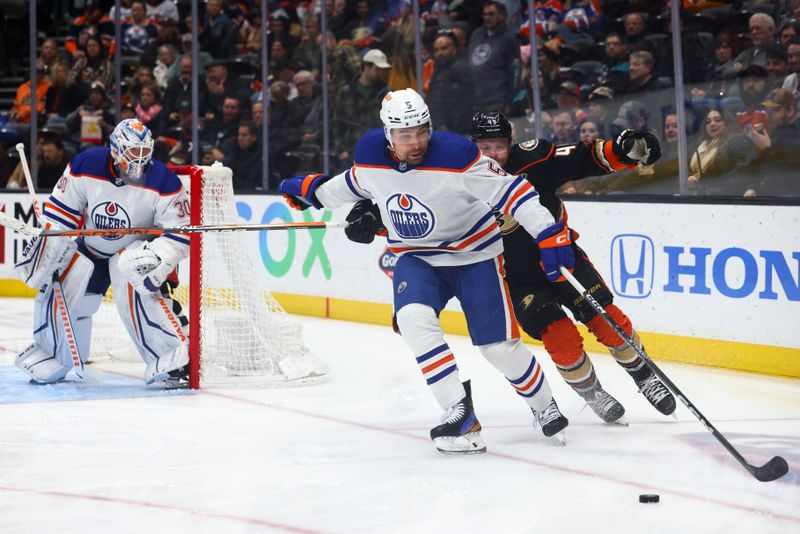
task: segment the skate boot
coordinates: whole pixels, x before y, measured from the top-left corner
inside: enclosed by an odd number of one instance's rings
[[[622,418],[625,412],[624,407],[617,400],[598,385],[596,388],[589,392],[584,397],[586,403],[598,417],[607,423],[615,423],[624,425],[626,424]]]
[[[486,451],[486,446],[480,434],[481,426],[475,415],[472,402],[470,381],[465,381],[464,386],[467,395],[448,410],[442,418],[442,423],[431,430],[430,435],[438,451],[444,454],[478,454]]]
[[[553,398],[547,407],[543,411],[539,412],[531,407],[531,410],[534,416],[534,427],[539,427],[547,438],[553,437],[555,441],[562,445],[566,443],[565,437],[562,431],[567,427],[569,423],[567,418],[561,413],[554,398]]]
[[[187,365],[169,372],[166,379],[163,382],[165,389],[185,389],[189,387],[189,366]]]
[[[636,384],[640,391],[650,403],[660,412],[665,415],[671,415],[675,411],[676,405],[674,396],[666,387],[655,375],[652,371],[642,380],[636,380]]]

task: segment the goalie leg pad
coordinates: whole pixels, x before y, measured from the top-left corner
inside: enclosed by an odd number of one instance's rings
[[[26,373],[32,381],[43,384],[55,382],[64,378],[72,368],[72,364],[68,365],[61,364],[52,353],[44,349],[34,342],[15,358],[15,365]]]
[[[518,338],[486,345],[482,345],[478,347],[483,356],[496,368],[501,371],[518,394],[534,409],[538,411],[544,410],[552,400],[552,392],[543,371],[535,357]]]
[[[34,302],[34,344],[68,371],[76,365],[76,361],[73,357],[73,353],[76,349],[81,362],[85,362],[90,353],[91,325],[91,315],[96,311],[101,296],[85,294],[87,285],[94,269],[92,262],[80,253],[76,253],[64,270],[60,277],[60,288],[55,288],[52,282],[47,283],[42,286]],[[69,334],[65,326],[62,311],[71,319],[72,335]],[[59,296],[63,299],[66,310],[62,310],[58,300]],[[60,374],[54,371],[53,376]],[[54,380],[64,378],[60,376]]]
[[[181,320],[173,311],[171,302],[159,292],[137,292],[118,267],[119,256],[113,256],[109,262],[109,272],[120,319],[146,365],[144,380],[147,384],[166,380],[170,372],[179,369],[188,364],[188,327],[182,325]]]
[[[443,337],[443,333],[436,313],[432,307],[421,304],[413,303],[404,305],[396,314],[396,321],[399,327],[402,338],[415,356],[425,379],[440,406],[445,410],[457,403],[467,395],[460,380],[457,365],[453,354]]]

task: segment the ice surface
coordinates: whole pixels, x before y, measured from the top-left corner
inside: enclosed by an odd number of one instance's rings
[[[481,456],[453,457],[436,453],[427,431],[439,421],[440,411],[401,339],[387,328],[303,317],[306,342],[332,369],[327,383],[292,389],[228,389],[174,395],[145,387],[141,380],[143,365],[97,361],[91,365],[104,369],[102,382],[33,386],[12,366],[14,354],[30,343],[30,299],[0,299],[0,386],[0,533],[127,533],[360,532],[703,533],[800,533],[800,381],[664,363],[663,370],[751,462],[760,465],[777,453],[789,460],[790,474],[778,481],[763,484],[751,477],[680,403],[676,419],[659,415],[637,392],[633,383],[608,355],[592,355],[602,385],[625,405],[629,427],[603,425],[563,382],[541,348],[534,346],[564,413],[570,418],[566,447],[551,446],[531,427],[531,414],[500,374],[484,361],[466,337],[447,337],[460,365],[462,379],[472,378],[474,400],[489,452]],[[638,494],[659,493],[659,504],[639,504]]]

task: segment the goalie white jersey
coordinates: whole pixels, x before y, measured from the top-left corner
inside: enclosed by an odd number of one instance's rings
[[[325,207],[333,207],[366,198],[375,198],[388,231],[389,248],[397,255],[414,255],[434,266],[465,265],[498,257],[503,251],[501,236],[492,208],[515,217],[534,235],[554,222],[552,216],[538,201],[538,194],[526,179],[507,174],[491,159],[482,156],[474,144],[462,136],[445,132],[434,132],[427,152],[421,163],[415,166],[397,160],[389,149],[382,130],[371,130],[362,137],[356,148],[353,167],[320,186],[315,195]]]
[[[46,221],[59,228],[74,229],[81,226],[100,229],[136,227],[169,227],[189,224],[189,197],[179,178],[162,163],[154,160],[143,185],[126,185],[115,173],[109,147],[97,147],[77,155],[66,169],[44,206],[43,215]],[[86,249],[97,258],[109,258],[135,241],[149,238],[145,236],[130,235],[105,237],[93,236],[82,238]],[[183,235],[165,234],[157,238],[160,246],[169,246],[177,257],[185,257],[188,253],[189,238]]]

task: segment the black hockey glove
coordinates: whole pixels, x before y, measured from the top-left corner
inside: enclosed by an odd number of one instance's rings
[[[654,135],[649,133],[627,129],[620,133],[613,145],[613,150],[622,163],[629,165],[635,165],[640,161],[645,165],[651,165],[660,159],[661,154],[659,141]]]
[[[346,217],[346,221],[350,223],[345,229],[346,236],[352,241],[360,243],[371,243],[374,239],[376,235],[385,235],[386,229],[383,224],[378,206],[368,199],[357,202]]]

